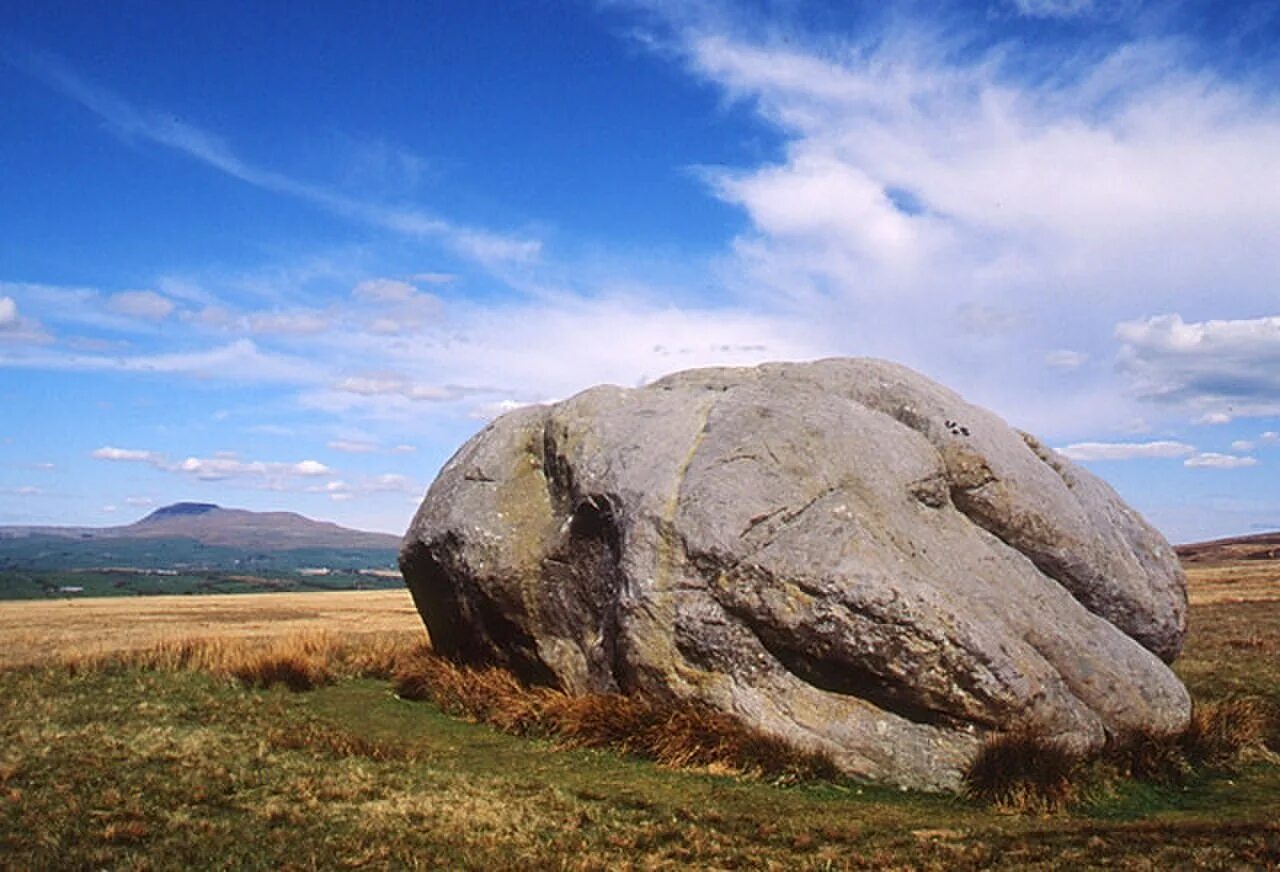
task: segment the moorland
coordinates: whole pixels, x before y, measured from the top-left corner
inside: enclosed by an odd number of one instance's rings
[[[1035,795],[930,795],[873,787],[834,777],[812,761],[775,756],[772,748],[696,711],[657,712],[606,699],[586,705],[518,685],[495,671],[460,670],[435,660],[406,591],[45,600],[0,603],[0,865],[13,868],[535,868],[562,869],[695,868],[853,869],[1272,868],[1280,861],[1280,559],[1222,548],[1183,554],[1191,589],[1191,632],[1176,667],[1201,711],[1220,713],[1214,724],[1239,739],[1226,753],[1198,759],[1174,754],[1125,771],[1114,762],[1074,766],[1055,802],[1035,802]]]

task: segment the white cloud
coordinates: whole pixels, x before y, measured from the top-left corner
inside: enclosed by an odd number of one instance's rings
[[[309,477],[326,475],[333,471],[324,464],[314,460],[304,460],[293,465],[292,469],[296,474]]]
[[[1257,446],[1255,442],[1250,440],[1236,440],[1231,443],[1231,450],[1238,453],[1246,454],[1255,450]]]
[[[1250,83],[1218,77],[1176,40],[1135,38],[1108,51],[1052,56],[1030,41],[982,45],[965,33],[946,35],[907,14],[885,16],[886,26],[846,39],[817,36],[714,3],[711,15],[654,3],[675,36],[659,49],[683,58],[693,72],[773,125],[783,138],[775,161],[742,168],[702,168],[713,193],[742,210],[750,222],[723,262],[726,282],[761,306],[802,313],[817,344],[835,343],[840,352],[888,357],[937,375],[966,394],[1050,433],[1102,432],[1129,418],[1170,412],[1144,410],[1149,392],[1128,393],[1108,368],[1080,366],[1115,354],[1111,326],[1152,311],[1201,311],[1211,299],[1219,312],[1265,312],[1280,276],[1280,199],[1260,193],[1280,190],[1280,105]],[[1059,369],[1078,369],[1067,397],[1058,386],[1049,398],[1043,367],[1009,367],[1007,361],[1035,359]],[[1084,3],[1025,4],[1024,11],[1058,16],[1086,11]],[[1110,15],[1109,4],[1099,4],[1090,14]]]
[[[425,488],[406,476],[396,473],[387,473],[362,479],[352,483],[339,479],[330,481],[321,487],[311,488],[314,492],[327,494],[331,500],[345,501],[377,494],[400,493],[420,497]]]
[[[302,358],[261,350],[251,339],[239,339],[225,345],[201,350],[128,355],[82,354],[53,351],[32,352],[0,358],[0,365],[66,371],[107,371],[179,375],[202,380],[254,383],[311,383],[320,380],[323,370],[316,364]]]
[[[20,316],[18,304],[12,296],[0,296],[0,342],[11,343],[49,343],[51,339],[36,320]],[[11,287],[10,283],[0,282],[0,289]]]
[[[362,454],[372,453],[376,451],[378,447],[377,443],[365,440],[332,440],[326,444],[329,449],[345,453]]]
[[[1196,419],[1194,423],[1204,425],[1221,425],[1229,423],[1234,420],[1231,414],[1224,412],[1206,412]]]
[[[1200,421],[1213,424],[1244,415],[1270,415],[1280,413],[1280,316],[1233,320],[1184,321],[1178,313],[1119,323],[1115,333],[1123,344],[1120,360],[1123,370],[1132,377],[1139,392],[1149,399],[1196,408],[1210,407]]]
[[[113,461],[136,462],[142,462],[157,465],[163,464],[164,458],[162,454],[146,450],[126,449],[110,446],[104,446],[92,452],[92,456],[98,459]]]
[[[464,389],[448,386],[416,384],[406,379],[390,375],[373,375],[371,376],[353,376],[340,379],[332,385],[333,390],[366,397],[389,395],[401,397],[412,401],[439,402],[451,400],[464,393]]]
[[[397,444],[391,449],[392,453],[399,454],[409,454],[416,453],[418,449],[416,446],[409,444]]]
[[[1258,464],[1257,459],[1251,456],[1238,456],[1211,452],[1206,453],[1200,453],[1186,459],[1183,465],[1189,468],[1232,469],[1251,467]]]
[[[170,461],[164,453],[139,449],[124,449],[106,445],[92,452],[93,457],[104,460],[145,463],[161,471],[186,475],[201,481],[211,482],[236,480],[255,486],[275,490],[291,489],[295,480],[331,475],[333,470],[324,464],[310,459],[291,463],[240,459],[235,452],[218,452],[212,457],[188,457],[180,461]]]
[[[155,502],[152,498],[144,496],[130,496],[125,498],[124,502],[128,505],[138,507],[148,507],[154,505]]]
[[[175,304],[169,299],[151,290],[137,290],[116,293],[107,298],[107,305],[112,311],[128,317],[154,321],[164,320],[175,310]]]
[[[1194,453],[1195,447],[1185,443],[1174,441],[1153,441],[1144,443],[1122,442],[1085,442],[1069,445],[1057,451],[1072,460],[1085,462],[1092,461],[1147,459],[1157,458],[1162,459],[1182,457]]]

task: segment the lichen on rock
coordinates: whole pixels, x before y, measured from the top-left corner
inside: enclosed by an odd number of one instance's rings
[[[1028,726],[1082,751],[1136,728],[1174,731],[1186,724],[1190,707],[1186,691],[1166,665],[1180,650],[1186,622],[1185,581],[1169,544],[1101,481],[990,413],[904,367],[877,360],[835,359],[808,363],[688,371],[637,389],[597,387],[555,405],[522,408],[495,421],[461,448],[434,481],[403,542],[401,567],[438,652],[462,661],[502,664],[528,679],[576,692],[636,692],[701,701],[803,748],[826,751],[849,775],[930,790],[955,788],[986,732]]]

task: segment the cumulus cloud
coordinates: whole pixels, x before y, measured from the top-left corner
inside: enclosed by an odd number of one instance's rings
[[[116,293],[107,298],[108,308],[115,312],[128,317],[154,321],[164,320],[175,310],[175,304],[165,296],[149,290],[137,290]]]
[[[1087,442],[1077,443],[1058,449],[1060,453],[1072,460],[1081,462],[1144,459],[1163,459],[1183,457],[1195,452],[1195,447],[1182,442],[1162,440],[1138,443],[1130,442]]]
[[[138,462],[149,463],[155,465],[160,465],[164,463],[164,455],[147,450],[125,449],[112,446],[104,446],[92,452],[92,456],[98,459],[113,461]]]
[[[191,456],[179,461],[171,461],[165,453],[141,449],[127,449],[110,446],[105,446],[92,452],[94,458],[110,461],[144,463],[161,471],[186,475],[201,481],[212,482],[235,480],[255,486],[276,490],[289,490],[298,479],[309,479],[331,475],[333,470],[324,464],[311,459],[294,462],[279,462],[241,459],[233,452],[221,452],[211,457],[199,457]]]
[[[948,36],[903,12],[844,40],[806,34],[799,25],[714,3],[697,5],[647,4],[669,29],[657,29],[659,48],[775,128],[782,140],[774,160],[746,167],[702,167],[710,191],[745,214],[750,225],[733,242],[724,266],[734,289],[763,305],[806,313],[815,339],[851,353],[889,357],[935,374],[972,396],[1053,432],[1109,429],[1144,412],[1109,370],[1080,364],[1113,357],[1112,326],[1139,313],[1186,310],[1212,297],[1225,312],[1266,310],[1280,276],[1280,200],[1259,194],[1280,187],[1280,106],[1250,84],[1218,75],[1191,54],[1184,40],[1136,37],[1101,51],[1055,54],[1035,40],[990,41],[984,32]],[[1113,13],[1117,5],[1026,0],[1021,12],[1041,18]],[[1045,368],[1080,372],[1067,395],[1045,402]],[[1006,366],[1015,359],[1043,361],[1045,366]]]
[[[333,501],[346,501],[375,494],[398,493],[420,497],[425,488],[406,476],[396,473],[386,473],[349,482],[341,479],[331,480],[322,486],[310,489],[314,492],[326,494]]]
[[[1271,415],[1280,413],[1280,316],[1247,319],[1188,322],[1176,313],[1119,323],[1114,331],[1122,344],[1120,364],[1143,397],[1161,402],[1208,409],[1201,421],[1211,424],[1244,415]]]
[[[1196,454],[1184,460],[1183,465],[1190,468],[1225,469],[1235,469],[1256,466],[1258,463],[1257,459],[1251,456],[1241,456],[1210,452]]]
[[[9,296],[0,296],[0,342],[19,344],[20,343],[45,343],[52,340],[37,322],[20,314],[18,305],[15,299]],[[0,282],[0,288],[5,287],[5,283]]]

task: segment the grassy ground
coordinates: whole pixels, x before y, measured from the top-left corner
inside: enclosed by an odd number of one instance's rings
[[[1048,815],[1004,814],[971,800],[900,792],[829,781],[784,784],[727,774],[721,766],[679,771],[607,751],[567,750],[551,740],[517,737],[443,714],[434,704],[397,699],[386,676],[397,653],[419,634],[406,595],[319,594],[309,605],[283,594],[218,606],[213,597],[157,638],[149,633],[160,618],[115,613],[116,639],[103,650],[150,646],[151,654],[109,658],[74,656],[66,645],[36,645],[19,660],[43,662],[0,670],[0,867],[20,869],[327,868],[625,869],[630,868],[925,869],[1030,868],[1274,868],[1280,860],[1280,766],[1263,758],[1165,786],[1126,781],[1099,782],[1071,808]],[[1201,702],[1248,694],[1280,703],[1280,601],[1198,604],[1180,673]],[[243,655],[285,642],[264,636],[262,609],[276,610],[281,625],[341,643],[313,648],[338,681],[307,692],[250,688],[232,676],[264,676],[271,659]],[[7,640],[33,613],[14,616],[8,602],[0,607],[0,635]],[[174,641],[202,625],[219,640],[200,647]],[[82,617],[82,640],[101,630],[101,615]],[[352,624],[365,609],[379,617]]]
[[[192,597],[182,596],[6,601],[0,603],[0,668],[29,663],[58,661],[70,657],[143,648],[156,644],[198,638],[225,639],[261,639],[310,632],[340,632],[346,634],[410,634],[420,638],[423,626],[406,589],[391,590],[312,593],[249,594]]]

